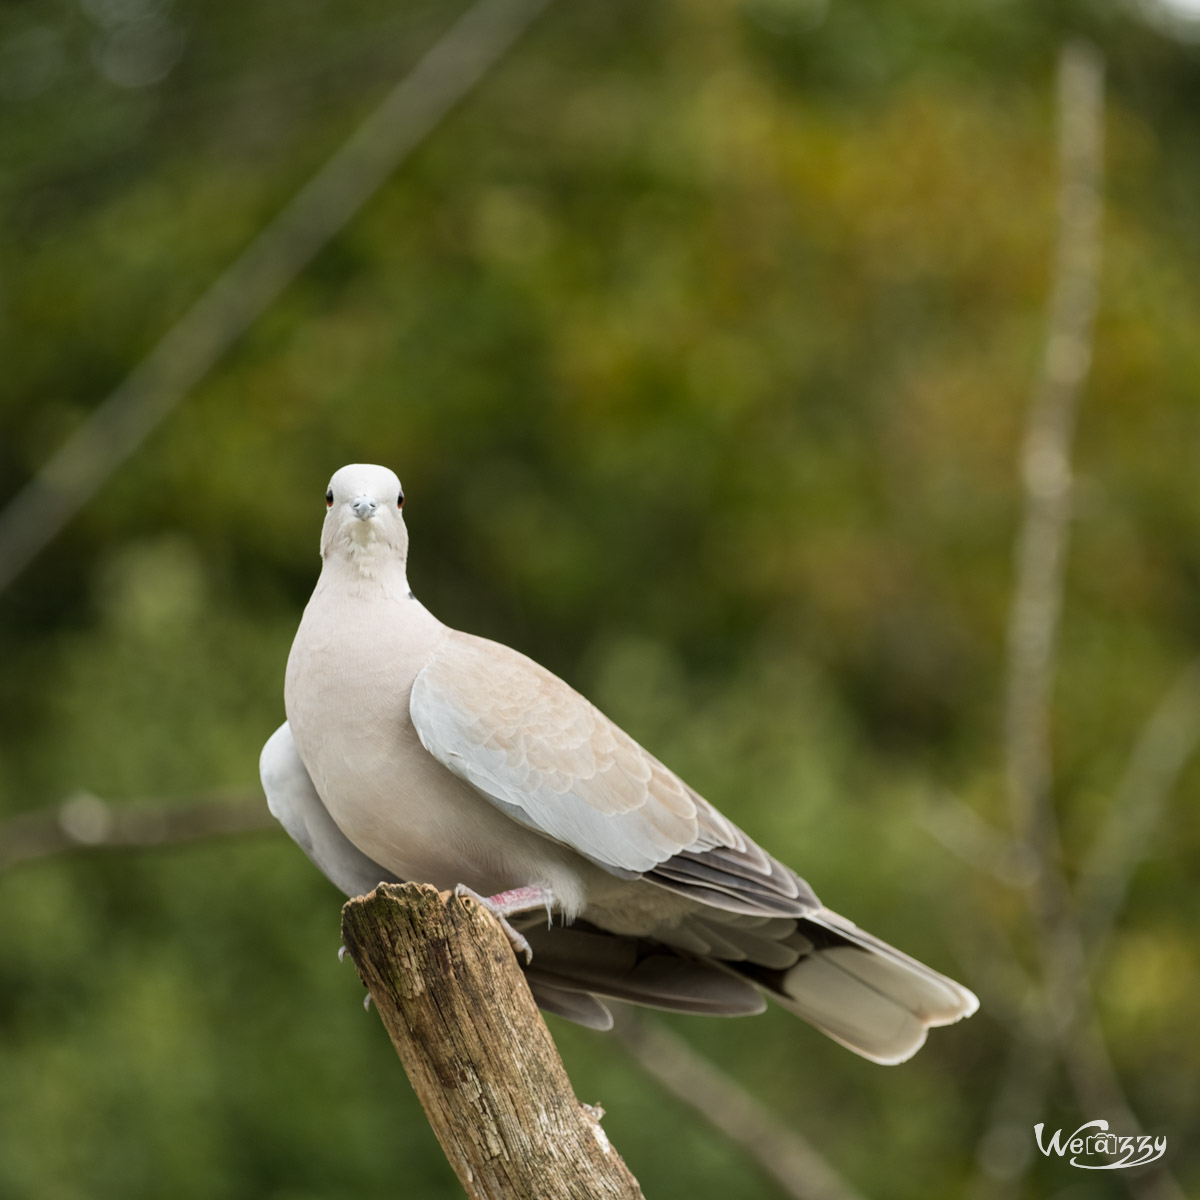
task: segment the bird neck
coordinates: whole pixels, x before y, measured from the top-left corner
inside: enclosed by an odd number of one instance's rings
[[[318,588],[333,586],[351,594],[371,595],[393,600],[412,599],[412,593],[407,580],[406,559],[396,554],[395,549],[380,543],[346,540],[324,549],[322,554],[323,564]]]

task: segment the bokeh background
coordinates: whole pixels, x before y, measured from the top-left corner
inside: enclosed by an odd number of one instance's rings
[[[1023,503],[1018,460],[1054,285],[1057,184],[1056,62],[1067,39],[1086,36],[1106,62],[1103,258],[1093,366],[1080,399],[1074,499],[1052,707],[1053,797],[1069,881],[1133,811],[1153,815],[1126,901],[1090,969],[1098,1023],[1120,1087],[1185,1193],[1199,1190],[1200,770],[1189,760],[1200,718],[1193,662],[1200,650],[1200,124],[1200,28],[1182,8],[1078,0],[557,0],[101,487],[76,519],[0,595],[0,854],[67,807],[67,827],[95,839],[127,805],[173,813],[200,802],[258,813],[257,752],[281,718],[286,651],[314,579],[327,476],[350,460],[391,464],[405,481],[414,589],[445,621],[529,652],[582,690],[854,919],[976,988],[984,1009],[897,1069],[865,1063],[780,1011],[738,1022],[671,1019],[674,1030],[810,1141],[863,1197],[1172,1195],[1161,1178],[1076,1170],[1035,1153],[1032,1125],[1071,1129],[1098,1114],[1039,1026],[1041,985],[1029,848],[1012,843],[1002,735],[1014,553]],[[351,967],[336,963],[340,898],[279,831],[9,860],[0,877],[0,1198],[433,1197],[459,1193]],[[457,2],[56,0],[0,10],[0,499],[15,495],[460,14]],[[651,1082],[615,1041],[551,1021],[579,1096],[607,1108],[606,1128],[652,1198],[783,1196],[748,1156]],[[1021,1098],[1033,1058],[1048,1068]]]

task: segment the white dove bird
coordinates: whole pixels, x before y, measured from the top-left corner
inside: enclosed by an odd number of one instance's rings
[[[570,686],[509,647],[446,627],[414,597],[406,576],[408,541],[399,478],[381,465],[350,465],[330,480],[321,544],[322,570],[290,651],[285,684],[286,721],[263,747],[260,772],[271,810],[326,877],[349,895],[363,894],[382,881],[409,880],[476,892],[501,919],[541,910],[559,923],[508,930],[517,946],[533,952],[525,973],[541,1007],[597,1029],[612,1024],[600,996],[679,1011],[741,1016],[763,1010],[765,994],[858,1054],[881,1063],[901,1063],[923,1045],[928,1027],[956,1022],[979,1007],[973,993],[824,908],[806,882],[764,850]]]

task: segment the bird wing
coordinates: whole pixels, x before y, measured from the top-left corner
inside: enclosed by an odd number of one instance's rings
[[[410,714],[423,746],[432,756],[519,823],[569,847],[614,874],[628,878],[642,877],[716,908],[753,915],[802,915],[820,906],[805,882],[767,853],[595,707],[556,676],[527,657],[498,643],[456,631],[447,636],[413,683]]]

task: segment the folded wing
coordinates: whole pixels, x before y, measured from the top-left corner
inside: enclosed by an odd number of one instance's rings
[[[619,877],[644,879],[732,914],[799,916],[820,907],[808,884],[773,858],[576,691],[537,663],[503,645],[454,631],[414,682],[409,711],[424,748],[436,759],[521,824],[565,845]]]

